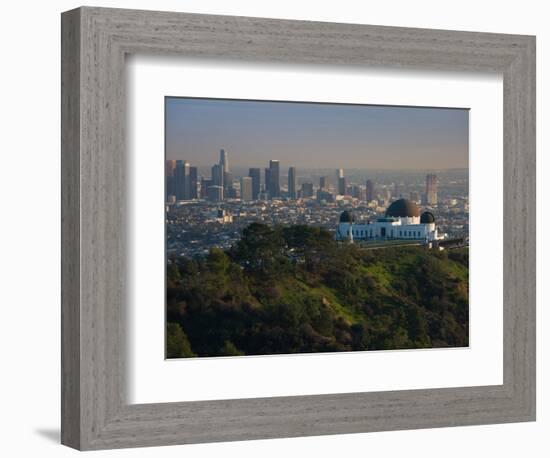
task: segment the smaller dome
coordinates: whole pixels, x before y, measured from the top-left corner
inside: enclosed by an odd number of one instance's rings
[[[346,210],[340,214],[340,222],[343,223],[351,223],[355,221],[355,220],[354,216],[352,212]]]
[[[420,223],[423,224],[428,224],[435,223],[435,218],[433,214],[433,213],[426,211],[422,213],[420,217]]]

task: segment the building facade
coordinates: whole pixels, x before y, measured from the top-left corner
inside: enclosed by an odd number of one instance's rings
[[[228,156],[228,153],[224,150],[226,149],[221,149],[220,152],[220,157],[219,164],[223,169],[224,172],[230,172]]]
[[[297,197],[297,185],[296,168],[294,167],[290,167],[288,171],[288,195],[289,199],[295,200]]]
[[[366,200],[369,202],[373,201],[376,199],[374,182],[370,179],[366,181]]]
[[[329,176],[321,176],[319,182],[319,189],[322,191],[330,191],[330,184],[331,184]]]
[[[436,228],[434,215],[430,212],[426,211],[421,214],[417,205],[412,201],[405,199],[400,199],[395,201],[387,208],[385,216],[378,218],[374,221],[357,221],[351,211],[344,211],[340,216],[335,236],[337,240],[347,241],[362,240],[384,240],[391,239],[414,240],[426,243],[441,239]]]
[[[240,196],[242,201],[252,201],[253,199],[253,193],[252,189],[253,179],[250,177],[241,177],[240,188]]]
[[[189,169],[189,199],[197,199],[198,197],[198,168],[193,166],[192,165]]]
[[[313,183],[309,182],[305,182],[307,183],[302,183],[301,190],[301,197],[304,198],[309,198],[313,197]]]
[[[176,165],[174,179],[174,184],[175,190],[176,200],[189,200],[189,195],[190,185],[189,180],[190,166],[188,162],[183,160],[177,160]]]
[[[207,179],[203,177],[201,177],[200,184],[200,193],[199,195],[201,199],[208,199],[208,187],[213,186],[213,182],[211,179]]]
[[[339,177],[338,182],[338,194],[341,195],[346,195],[347,193],[347,180],[346,178],[342,176],[343,177]]]
[[[214,185],[207,187],[207,196],[208,200],[215,202],[218,202],[223,200],[224,199],[223,188],[222,186]]]
[[[250,168],[249,171],[249,176],[252,180],[252,200],[257,200],[259,197],[260,192],[261,174],[260,168]]]
[[[425,205],[435,205],[438,203],[437,188],[437,176],[434,174],[427,174],[426,179]]]
[[[165,165],[165,183],[166,197],[167,201],[172,198],[172,196],[175,201],[175,193],[176,195],[175,186],[175,180],[176,160],[166,160]]]
[[[269,195],[271,199],[280,197],[280,165],[278,160],[270,160],[269,165],[269,181],[270,182],[266,181],[266,186],[268,183],[268,189]]]
[[[211,178],[213,185],[223,187],[224,183],[223,180],[224,176],[223,169],[219,164],[216,164],[211,167]]]

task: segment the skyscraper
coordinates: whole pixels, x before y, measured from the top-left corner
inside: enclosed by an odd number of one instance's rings
[[[166,160],[165,171],[165,176],[166,180],[165,184],[166,190],[166,199],[168,199],[168,196],[175,196],[175,178],[176,160]]]
[[[338,182],[338,194],[341,195],[346,195],[347,191],[347,182],[346,178],[342,176],[343,177],[339,177]]]
[[[224,171],[223,174],[223,178],[224,196],[229,197],[233,197],[234,192],[233,183],[233,176],[231,172]]]
[[[253,200],[253,190],[252,192],[253,179],[250,177],[242,177],[241,180],[241,200],[244,201],[249,201]]]
[[[328,176],[322,176],[321,175],[319,185],[320,183],[319,189],[325,191],[329,191],[330,185],[330,177]]]
[[[174,195],[176,196],[176,200],[183,200],[183,160],[177,160],[176,163],[176,168],[175,168],[173,184],[174,188]]]
[[[313,183],[309,182],[305,182],[307,183],[302,183],[301,192],[301,197],[304,198],[309,198],[313,197]]]
[[[196,167],[190,167],[189,170],[189,199],[197,199],[198,197],[198,168]]]
[[[219,166],[219,170],[216,168],[216,175],[220,174],[221,178],[215,184],[223,187],[224,191],[224,198],[232,198],[236,197],[236,192],[233,186],[233,176],[230,171],[227,151],[225,149],[221,149],[220,152]]]
[[[185,160],[183,166],[184,188],[184,195],[183,199],[185,200],[189,200],[190,198],[190,164],[186,161]]]
[[[269,167],[269,185],[268,190],[271,198],[280,197],[280,165],[278,160],[270,160]]]
[[[176,200],[184,200],[189,199],[189,162],[182,160],[176,160],[176,166],[174,180]]]
[[[437,176],[434,174],[427,174],[426,179],[426,188],[425,199],[427,205],[435,205],[438,203],[437,190]]]
[[[355,185],[350,185],[349,190],[350,188],[350,193],[353,198],[360,199],[361,195],[361,189],[359,185],[353,184]]]
[[[249,171],[249,175],[252,179],[252,200],[257,200],[260,193],[260,187],[261,175],[260,168],[250,168]]]
[[[228,159],[228,153],[224,150],[226,149],[221,149],[220,152],[220,158],[219,165],[224,168],[223,169],[224,172],[230,172],[229,164]]]
[[[175,171],[176,165],[176,160],[166,160],[165,163],[165,175],[166,177],[173,176]]]
[[[223,199],[223,186],[213,185],[207,188],[207,196],[208,200],[213,201],[222,201]]]
[[[211,171],[211,176],[213,185],[223,187],[223,167],[218,164],[216,164],[212,166]]]
[[[375,200],[375,189],[374,182],[370,179],[366,181],[366,200],[369,202]]]
[[[201,199],[207,199],[208,197],[208,188],[213,185],[213,183],[211,179],[206,179],[203,177],[201,177],[200,196]]]
[[[297,185],[296,168],[294,167],[290,167],[288,171],[288,197],[291,199],[296,199],[297,197]]]
[[[269,168],[265,168],[264,171],[264,188],[265,194],[267,197],[267,199],[271,199],[271,188],[270,190],[271,182],[271,169]]]
[[[343,178],[344,176],[344,170],[340,168],[341,169],[336,169],[334,185],[336,194],[339,194],[339,186],[340,178]]]

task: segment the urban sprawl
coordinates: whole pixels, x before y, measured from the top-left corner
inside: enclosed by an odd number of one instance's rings
[[[309,225],[322,227],[334,234],[343,211],[351,211],[365,220],[374,220],[384,215],[389,205],[399,199],[406,199],[435,215],[439,232],[449,238],[461,238],[467,242],[469,229],[468,169],[456,169],[429,171],[372,170],[316,169],[312,166],[299,168],[289,165],[282,170],[279,160],[270,160],[267,168],[230,167],[228,151],[221,149],[218,162],[209,168],[193,166],[187,160],[166,160],[166,233],[167,255],[188,257],[207,254],[211,247],[230,248],[240,237],[242,229],[254,221],[270,225]]]

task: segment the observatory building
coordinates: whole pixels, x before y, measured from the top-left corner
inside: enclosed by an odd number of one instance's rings
[[[352,211],[345,211],[341,213],[335,236],[336,240],[349,240],[347,241],[377,239],[381,240],[392,239],[415,240],[426,243],[442,239],[438,235],[434,215],[427,210],[421,214],[417,205],[412,201],[405,199],[400,199],[395,201],[387,208],[385,216],[378,218],[374,221],[356,221]]]

